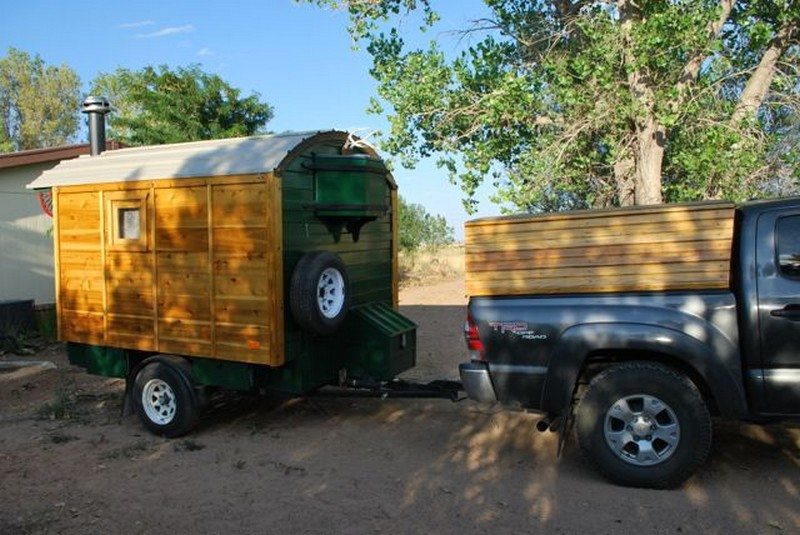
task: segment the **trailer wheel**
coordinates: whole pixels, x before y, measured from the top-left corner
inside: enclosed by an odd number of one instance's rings
[[[646,362],[629,362],[604,370],[593,379],[578,405],[575,423],[580,446],[586,456],[606,478],[621,485],[652,488],[671,488],[682,484],[705,461],[711,445],[712,431],[710,416],[704,400],[695,385],[684,375],[659,364]]]
[[[192,381],[187,371],[181,366],[159,358],[142,367],[136,375],[132,392],[133,401],[136,412],[146,428],[155,434],[171,438],[179,437],[191,431],[197,422],[199,411],[197,400],[192,390]]]
[[[330,252],[324,251],[309,253],[303,256],[295,267],[291,277],[289,297],[293,317],[302,328],[323,335],[331,334],[341,326],[346,316],[350,298],[349,279],[344,264],[338,256]]]

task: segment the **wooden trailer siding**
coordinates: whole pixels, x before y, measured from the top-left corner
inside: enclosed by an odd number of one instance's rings
[[[144,181],[130,184],[107,184],[53,188],[59,213],[56,220],[57,292],[61,340],[130,349],[208,357],[277,366],[284,363],[281,201],[280,185],[273,174],[246,176]],[[134,239],[120,239],[118,226],[123,224],[119,210],[133,209],[141,205],[139,230],[144,234]]]
[[[466,223],[466,291],[469,296],[679,290],[728,288],[735,205],[728,203],[698,203],[597,211],[583,211],[555,214],[480,219]]]
[[[59,338],[63,340],[74,339],[99,344],[105,343],[103,274],[100,233],[100,195],[96,191],[69,195],[54,196],[54,205],[59,211],[54,223],[57,279],[57,317]]]

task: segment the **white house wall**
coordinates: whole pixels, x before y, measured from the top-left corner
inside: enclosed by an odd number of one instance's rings
[[[57,162],[42,163],[10,168],[0,169],[0,300],[33,299],[39,304],[54,303],[53,242],[51,234],[52,220],[42,212],[36,192],[29,190],[24,187],[43,171],[54,167]]]

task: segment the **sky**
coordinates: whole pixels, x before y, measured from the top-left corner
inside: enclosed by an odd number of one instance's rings
[[[291,0],[221,1],[146,1],[104,2],[27,0],[23,2],[0,0],[0,55],[4,55],[10,46],[40,56],[48,64],[67,64],[77,72],[87,92],[91,81],[100,72],[110,72],[121,66],[131,69],[164,64],[173,67],[197,63],[207,72],[216,73],[246,94],[257,91],[276,111],[267,128],[274,132],[326,129],[356,130],[361,134],[389,129],[386,117],[366,114],[370,97],[376,94],[376,82],[369,76],[370,58],[365,50],[355,51],[347,30],[347,14]],[[465,219],[498,214],[500,209],[489,202],[490,186],[480,188],[478,214],[467,215],[461,204],[461,192],[430,159],[421,162],[414,170],[404,169],[396,161],[394,173],[402,195],[410,202],[422,204],[430,213],[444,215],[461,240]],[[438,27],[421,39],[436,39],[445,52],[453,55],[466,43],[451,32],[486,14],[486,7],[481,0],[442,0],[433,2],[442,19]],[[406,19],[400,27],[404,34],[417,35],[415,21]]]

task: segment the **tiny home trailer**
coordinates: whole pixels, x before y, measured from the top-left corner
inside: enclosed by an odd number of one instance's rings
[[[36,179],[28,188],[49,190],[52,194],[58,329],[59,339],[66,342],[70,361],[96,374],[127,378],[134,407],[151,431],[173,437],[189,431],[196,420],[198,403],[207,386],[249,391],[268,390],[300,394],[353,377],[385,382],[415,364],[415,324],[397,312],[397,189],[391,175],[376,153],[344,132],[330,131],[195,142],[123,149],[63,162]]]

